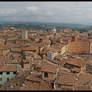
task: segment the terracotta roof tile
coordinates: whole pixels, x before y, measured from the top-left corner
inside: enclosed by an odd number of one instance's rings
[[[76,77],[76,74],[68,73],[63,73],[59,76],[57,76],[56,83],[69,85],[74,85],[74,81]]]
[[[36,76],[35,76],[30,75],[26,77],[26,80],[30,81],[39,82],[42,80]]]
[[[41,71],[46,72],[56,73],[58,69],[58,66],[56,65],[44,65],[41,67]]]
[[[3,66],[0,68],[0,72],[3,72],[6,71],[4,72],[9,71],[17,71],[17,66],[15,65],[9,65],[7,66]]]
[[[82,72],[77,75],[77,78],[78,80],[75,80],[75,84],[77,86],[77,85],[80,85],[81,86],[81,85],[86,85],[87,84],[88,85],[89,84],[88,81],[92,80],[92,75],[87,73],[88,73]],[[87,84],[88,83],[88,84]]]
[[[89,90],[87,91],[91,90],[91,87],[90,86],[80,85],[79,86],[75,86],[74,89],[75,90],[79,90],[77,91],[82,90]]]
[[[39,86],[40,87],[38,83],[35,83],[29,82],[24,86],[19,89],[22,90],[39,90]]]
[[[69,57],[66,61],[66,63],[68,63],[73,65],[80,66],[80,67],[84,65],[85,63],[85,61],[83,59],[79,58],[73,58],[69,59]]]
[[[70,69],[73,71],[80,72],[82,70],[79,68],[75,68],[77,67]]]

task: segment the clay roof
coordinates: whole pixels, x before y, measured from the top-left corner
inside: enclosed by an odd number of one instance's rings
[[[77,77],[78,80],[75,80],[75,84],[78,86],[79,85],[89,85],[89,83],[90,83],[92,79],[92,75],[84,72],[82,72],[78,74]]]
[[[29,47],[25,47],[21,50],[28,51],[33,50],[37,50],[37,47],[35,46],[27,46]]]
[[[88,64],[92,65],[92,60],[88,60],[87,64]]]
[[[8,63],[17,63],[21,62],[22,58],[21,54],[15,53],[8,53],[6,57],[5,55],[5,62]],[[14,58],[12,61],[10,58],[12,55]]]
[[[74,85],[74,81],[76,77],[76,74],[68,73],[63,73],[59,76],[57,76],[56,83],[60,84],[73,85]]]
[[[20,57],[22,55],[20,53],[16,53],[8,52],[7,55],[8,57],[12,55],[12,56],[16,57]]]
[[[26,85],[21,87],[20,90],[39,90],[39,86],[40,87],[38,83],[27,82],[27,84]]]
[[[77,67],[70,69],[73,71],[80,72],[82,70],[79,68],[75,68]]]
[[[79,90],[77,91],[82,90],[89,90],[87,91],[91,90],[91,87],[90,86],[82,85],[81,86],[79,85],[80,86],[76,86],[75,85],[74,90]]]
[[[13,51],[21,52],[21,48],[12,48]]]
[[[57,52],[57,50],[52,47],[51,47],[47,49],[49,50],[47,51],[53,52]]]
[[[63,46],[59,43],[55,44],[54,44],[50,47],[59,52],[61,51],[61,46]]]
[[[12,37],[14,38],[8,38],[7,41],[17,40],[17,37]]]
[[[40,90],[52,90],[52,87],[50,83],[46,81],[41,80],[40,85]]]
[[[3,66],[0,68],[0,72],[4,72],[11,71],[17,71],[17,66],[15,65],[9,65],[7,66]]]
[[[10,48],[6,45],[3,46],[2,47],[1,45],[0,50],[5,49],[3,50],[8,50]]]
[[[6,43],[5,47],[6,45],[6,48],[14,48],[15,46],[15,44],[13,43],[8,43],[10,42]]]
[[[61,89],[58,89],[58,90],[63,91],[72,91],[73,90],[73,86],[63,86],[63,84]],[[56,90],[57,92],[57,88]]]
[[[44,72],[56,73],[58,69],[58,66],[56,65],[44,65],[41,67],[41,71]]]
[[[20,60],[12,60],[6,59],[4,62],[7,64],[16,64],[17,63],[18,64],[22,61]]]
[[[80,67],[84,65],[85,63],[85,61],[81,58],[70,58],[66,60],[66,63],[72,64],[73,65],[80,66]]]
[[[59,70],[59,72],[64,73],[69,71],[69,69],[64,67],[60,67]]]
[[[26,77],[26,80],[30,81],[39,82],[42,80],[37,76],[33,75],[30,75]]]
[[[36,82],[32,83],[33,82],[27,82],[27,84],[19,89],[22,90],[51,90],[52,89],[51,84],[45,81],[41,80],[40,84]]]
[[[44,59],[43,62],[44,64],[52,66],[51,65],[57,66],[56,65],[56,64],[47,60],[48,59]],[[42,64],[42,66],[43,66],[43,65]]]
[[[68,33],[72,32],[72,29],[68,28],[66,28],[65,27],[64,32],[68,32]]]
[[[2,65],[4,63],[5,59],[5,57],[4,56],[0,56],[0,65]]]

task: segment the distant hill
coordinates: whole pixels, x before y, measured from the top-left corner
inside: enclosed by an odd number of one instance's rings
[[[65,23],[48,23],[34,22],[7,22],[4,21],[0,22],[0,29],[4,27],[12,27],[19,28],[32,29],[45,30],[52,30],[54,25],[58,31],[59,30],[66,28],[70,28],[74,31],[77,30],[83,32],[90,30],[92,30],[92,26],[79,24],[75,24]]]

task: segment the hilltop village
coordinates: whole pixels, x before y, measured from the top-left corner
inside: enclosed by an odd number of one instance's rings
[[[52,30],[45,31],[37,30],[31,30],[11,28],[12,29],[5,28],[2,30],[0,30],[0,90],[92,90],[92,31],[85,32],[73,31],[69,28],[65,28],[64,30],[56,30],[55,28]]]

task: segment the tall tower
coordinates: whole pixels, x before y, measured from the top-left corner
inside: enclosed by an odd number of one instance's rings
[[[53,33],[56,33],[56,29],[54,25],[53,31],[52,29]]]
[[[26,30],[22,30],[22,39],[28,39],[28,31]]]

